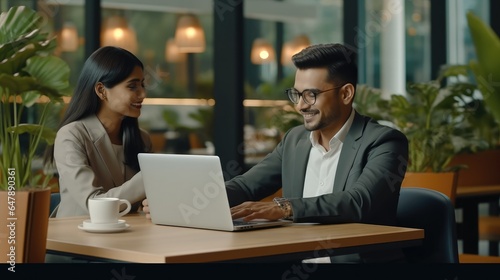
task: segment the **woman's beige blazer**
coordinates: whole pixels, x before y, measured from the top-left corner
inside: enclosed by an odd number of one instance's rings
[[[141,172],[137,173],[123,164],[115,155],[111,142],[102,124],[96,116],[92,115],[78,121],[73,122],[62,127],[57,133],[54,146],[54,156],[59,178],[59,185],[61,197],[61,201],[56,211],[55,217],[88,215],[87,200],[91,197],[117,197],[129,200],[137,208],[141,201],[145,198],[145,194]],[[151,142],[148,134],[142,130],[142,137],[148,151],[151,150]],[[125,167],[125,174],[121,171]]]

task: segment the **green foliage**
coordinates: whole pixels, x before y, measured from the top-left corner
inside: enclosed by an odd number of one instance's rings
[[[482,139],[477,139],[473,133],[474,129],[466,120],[470,115],[467,105],[473,100],[473,95],[476,85],[461,81],[467,73],[467,66],[445,66],[437,79],[424,83],[415,83],[409,84],[406,96],[393,94],[383,107],[389,114],[389,120],[406,135],[409,141],[409,158],[408,171],[415,172],[423,172],[427,171],[444,172],[454,167],[449,167],[449,163],[454,156],[465,149],[484,145]],[[447,82],[447,78],[455,78],[456,82]]]
[[[304,124],[304,120],[302,115],[298,113],[296,109],[292,105],[288,105],[283,107],[275,108],[269,120],[269,126],[278,129],[281,133],[285,133],[290,129],[296,126]]]
[[[491,113],[486,108],[483,100],[474,98],[477,85],[466,81],[471,69],[466,65],[454,65],[452,66],[444,66],[436,80],[422,83],[412,83],[408,85],[408,91],[405,96],[392,94],[389,100],[384,99],[380,90],[364,85],[358,85],[355,100],[353,106],[358,112],[395,127],[403,131],[409,140],[409,160],[408,171],[418,172],[431,171],[440,172],[460,168],[460,166],[449,166],[449,162],[456,154],[466,152],[476,152],[494,147],[498,142],[500,132]]]
[[[494,31],[478,17],[471,12],[468,12],[466,16],[477,56],[477,61],[474,60],[470,61],[470,66],[474,73],[478,86],[483,96],[484,102],[487,108],[493,115],[496,121],[497,125],[500,125],[500,39]]]
[[[181,125],[180,117],[177,111],[173,109],[164,109],[162,113],[163,117],[169,128],[175,131],[180,132],[199,132],[203,136],[204,140],[213,141],[213,132],[214,128],[213,115],[213,108],[209,107],[207,108],[203,107],[194,112],[189,112],[188,117],[198,123],[198,126],[194,127],[188,127],[184,125]]]
[[[353,103],[353,107],[361,114],[372,117],[377,120],[383,120],[388,119],[388,112],[386,103],[382,98],[382,94],[380,89],[370,87],[366,85],[358,85],[356,89],[355,99]]]
[[[207,141],[213,141],[214,125],[213,108],[211,107],[207,107],[209,108],[200,108],[195,112],[191,112],[188,116],[192,119],[199,123],[199,127],[197,128],[200,132],[202,135],[204,140]]]
[[[255,90],[256,91],[251,90],[247,91],[247,98],[270,99],[287,99],[285,92],[284,94],[285,89],[292,87],[294,83],[294,76],[287,76],[282,79],[278,82],[266,82],[259,85]]]
[[[32,175],[31,165],[38,147],[44,141],[52,145],[55,138],[55,132],[45,126],[52,104],[62,101],[62,97],[70,94],[66,91],[69,87],[69,66],[62,60],[52,54],[56,45],[55,38],[49,38],[48,34],[42,32],[44,20],[36,12],[23,6],[11,7],[7,12],[3,12],[0,16],[0,114],[2,118],[0,126],[0,142],[2,154],[0,158],[0,170],[15,170],[15,185],[17,189],[25,187],[38,185],[38,178]],[[43,96],[49,100],[42,105],[41,112],[36,123],[27,124],[21,123],[23,114],[27,108],[32,107]],[[8,179],[5,172],[0,177],[0,189],[8,189]],[[28,135],[28,146],[23,149],[20,139],[22,135]],[[41,186],[46,187],[47,179]]]
[[[179,115],[177,112],[177,111],[170,109],[164,109],[162,113],[163,118],[167,124],[170,129],[175,130],[180,126],[179,121]]]
[[[267,126],[276,128],[279,132],[284,133],[293,127],[303,124],[303,118],[292,105],[285,105],[287,106],[274,108],[263,117],[267,125]],[[289,100],[284,90],[293,86],[295,77],[292,75],[286,77],[275,83],[264,83],[259,86],[250,98],[283,100]]]
[[[464,152],[476,152],[481,150],[494,149],[500,147],[500,127],[496,121],[494,116],[486,107],[484,100],[478,99],[467,104],[467,111],[470,113],[465,121],[466,121],[469,127],[473,127],[473,131],[475,138],[484,140],[479,143],[480,145],[470,147],[469,149],[465,149]]]

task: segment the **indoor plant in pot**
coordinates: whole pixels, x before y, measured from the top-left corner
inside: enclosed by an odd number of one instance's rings
[[[473,120],[479,136],[487,140],[488,146],[478,151],[465,151],[454,159],[452,163],[468,165],[468,168],[461,171],[459,181],[459,185],[495,185],[500,183],[500,175],[496,168],[496,163],[500,155],[500,42],[500,38],[491,27],[480,18],[470,11],[467,14],[467,20],[475,50],[476,59],[469,61],[469,66],[482,97],[477,103],[473,104],[475,116]]]
[[[56,46],[55,38],[42,31],[44,20],[35,11],[23,6],[16,6],[0,14],[0,114],[2,118],[0,125],[0,168],[1,172],[0,177],[0,220],[8,225],[0,225],[0,238],[5,239],[0,241],[0,259],[15,266],[15,263],[28,262],[44,262],[50,199],[50,190],[47,186],[48,180],[39,180],[41,176],[33,176],[32,163],[38,149],[44,142],[53,143],[56,132],[46,126],[47,117],[54,103],[61,102],[69,86],[69,67],[64,61],[52,54]],[[40,111],[30,123],[23,123],[26,111],[39,106]]]
[[[386,113],[387,120],[391,122],[406,135],[409,141],[409,157],[406,174],[402,186],[419,186],[437,189],[446,194],[454,201],[457,176],[457,170],[462,166],[450,166],[449,164],[453,157],[465,149],[481,145],[482,141],[475,136],[473,127],[465,121],[471,113],[467,104],[474,100],[475,85],[464,80],[468,72],[467,66],[459,65],[444,66],[436,79],[428,82],[412,83],[408,85],[406,95],[391,94],[390,100],[382,100],[377,103]],[[445,191],[445,180],[453,185]],[[424,176],[432,178],[429,183],[422,181]],[[440,177],[446,177],[442,182]]]
[[[454,159],[452,163],[468,165],[468,168],[461,171],[459,181],[459,185],[496,185],[500,184],[500,174],[497,170],[496,163],[500,155],[500,38],[491,27],[476,15],[469,11],[467,14],[467,20],[469,28],[474,45],[476,55],[476,59],[469,61],[469,66],[482,97],[480,101],[473,105],[475,109],[475,121],[474,125],[477,129],[478,134],[488,142],[488,146],[478,151],[465,151]]]
[[[500,45],[500,38],[490,26],[473,13],[470,11],[466,14],[468,24],[475,50],[477,60],[471,60],[469,64],[474,74],[478,87],[482,93],[485,105],[494,117],[498,125],[500,125]]]
[[[469,66],[482,97],[482,99],[472,104],[474,111],[474,116],[471,122],[476,129],[478,136],[485,139],[488,145],[477,150],[465,151],[452,160],[451,164],[464,164],[469,167],[461,171],[459,185],[494,185],[500,183],[500,175],[497,171],[496,164],[500,155],[500,42],[500,38],[490,26],[472,12],[470,11],[466,14],[468,24],[475,50],[476,58],[469,61]]]
[[[458,187],[482,187],[487,189],[491,186],[500,185],[500,175],[497,164],[500,155],[500,35],[482,19],[469,10],[466,15],[469,29],[474,46],[476,57],[468,63],[483,98],[477,113],[483,117],[475,126],[483,128],[479,132],[489,143],[488,148],[477,152],[466,152],[459,155],[450,163],[454,164],[463,164],[468,167],[459,171]],[[489,213],[480,213],[478,224],[478,232],[480,240],[489,240],[489,255],[498,255],[499,249],[500,233],[499,200],[489,202]]]

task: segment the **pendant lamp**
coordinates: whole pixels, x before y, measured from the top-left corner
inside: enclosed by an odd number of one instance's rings
[[[175,43],[179,51],[183,53],[199,53],[204,52],[206,47],[204,31],[200,24],[198,18],[194,15],[189,14],[181,16],[178,20],[177,25],[175,33]]]
[[[68,23],[64,23],[63,27],[60,33],[59,43],[60,45],[61,51],[66,52],[73,52],[77,50],[79,42],[78,33],[75,25],[71,23],[67,22]]]
[[[182,62],[186,60],[186,53],[184,53],[180,52],[178,47],[176,43],[175,42],[175,38],[171,38],[167,40],[165,48],[165,61],[173,63]]]
[[[104,26],[104,30],[101,37],[101,46],[115,46],[123,48],[133,53],[137,53],[137,41],[135,32],[129,27],[126,21],[123,17],[117,16],[112,16],[106,20]]]
[[[302,34],[297,36],[291,41],[287,42],[283,44],[281,60],[282,65],[292,65],[291,57],[295,54],[299,52],[303,49],[311,45],[309,38],[308,39],[307,35]]]
[[[251,62],[254,64],[264,64],[273,62],[275,59],[275,53],[273,48],[271,44],[266,41],[267,40],[260,38],[256,38],[258,39],[255,39],[252,45],[251,54]]]

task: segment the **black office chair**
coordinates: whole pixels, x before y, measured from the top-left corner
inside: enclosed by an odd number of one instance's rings
[[[454,207],[447,196],[439,192],[430,189],[407,187],[401,189],[397,212],[398,226],[424,229],[424,236],[423,244],[420,246],[405,248],[404,253],[409,263],[458,263],[458,247],[456,233],[456,224]]]
[[[50,209],[49,216],[52,216],[53,211],[54,211],[59,204],[61,199],[60,198],[60,193],[51,193],[50,204]]]

